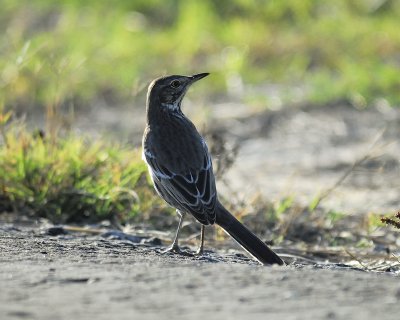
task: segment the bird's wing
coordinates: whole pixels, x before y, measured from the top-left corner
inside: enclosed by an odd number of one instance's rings
[[[181,174],[173,172],[158,162],[157,155],[148,150],[144,150],[144,156],[146,161],[150,168],[151,174],[157,191],[169,204],[180,210],[191,213],[198,221],[204,224],[213,224],[215,221],[215,208],[217,196],[211,158],[208,152],[206,144],[203,143],[204,147],[203,160],[203,164],[201,168],[197,169],[191,169],[185,174]]]

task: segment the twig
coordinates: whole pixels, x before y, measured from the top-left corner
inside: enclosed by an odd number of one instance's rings
[[[363,262],[350,252],[346,249],[343,250],[351,257],[351,258],[359,263],[365,270],[369,270],[369,267],[364,264]]]
[[[313,206],[313,211],[317,209],[321,202],[330,195],[333,191],[339,187],[350,174],[354,171],[356,167],[360,166],[362,163],[371,158],[371,150],[373,150],[376,146],[379,140],[380,140],[387,128],[388,127],[384,127],[379,134],[377,134],[373,142],[369,148],[368,147],[368,152],[362,157],[354,162],[333,185],[329,188],[322,192],[315,204]]]
[[[398,262],[400,265],[400,257],[395,255],[395,254],[392,253],[392,255]]]
[[[385,224],[394,226],[395,228],[400,229],[400,211],[393,217],[395,218],[383,217],[381,218],[381,222],[385,223]]]

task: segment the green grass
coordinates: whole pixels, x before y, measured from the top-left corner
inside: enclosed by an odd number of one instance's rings
[[[155,0],[122,1],[114,2],[99,0],[78,1],[64,0],[55,2],[48,0],[1,0],[0,25],[3,31],[0,37],[0,97],[8,108],[17,107],[25,108],[58,104],[71,104],[79,106],[90,103],[106,92],[125,102],[142,89],[153,77],[166,73],[187,73],[203,71],[213,71],[211,88],[218,94],[228,89],[235,91],[231,79],[240,79],[248,84],[280,84],[279,97],[283,105],[301,102],[323,103],[339,99],[347,99],[359,107],[365,107],[383,99],[393,105],[399,105],[400,73],[399,62],[400,39],[399,26],[400,2],[392,0],[373,1],[361,0],[348,1],[344,0],[233,1]],[[267,108],[273,104],[264,91],[268,99],[259,98]],[[244,97],[244,102],[252,99],[253,93]]]
[[[123,220],[144,212],[157,203],[147,180],[143,176],[145,169],[138,151],[104,141],[94,141],[68,133],[62,135],[51,123],[61,110],[78,108],[93,104],[100,98],[111,98],[114,104],[132,103],[136,95],[143,92],[149,81],[157,76],[168,73],[213,72],[207,85],[200,83],[196,92],[211,97],[239,91],[235,84],[242,82],[254,89],[237,96],[246,104],[264,108],[297,103],[324,103],[344,99],[361,108],[383,102],[393,106],[400,105],[400,36],[399,29],[400,1],[390,0],[305,0],[271,1],[153,0],[119,1],[89,0],[85,1],[69,0],[52,1],[48,0],[1,0],[0,25],[0,97],[0,209],[16,210],[61,221],[107,218],[117,215]],[[48,128],[44,139],[26,130],[23,124],[9,123],[10,110],[18,114],[33,110],[46,115]],[[292,206],[293,199],[287,198],[277,204],[273,212],[277,218]],[[272,97],[265,88],[275,88]],[[318,205],[318,197],[309,209]]]
[[[140,150],[119,146],[114,144],[86,139],[71,134],[46,137],[37,132],[33,134],[27,131],[22,124],[12,123],[6,127],[3,120],[0,142],[0,211],[12,211],[22,214],[38,217],[44,217],[56,222],[78,222],[97,221],[103,219],[116,219],[120,222],[124,222],[155,207],[160,207],[160,201],[155,197],[151,186],[145,175],[146,167],[140,156]]]

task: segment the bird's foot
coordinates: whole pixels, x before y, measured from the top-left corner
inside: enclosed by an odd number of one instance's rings
[[[176,253],[180,254],[182,252],[179,246],[175,244],[173,245],[172,245],[166,249],[161,252],[163,253]]]
[[[200,248],[196,251],[194,255],[198,257],[203,255],[204,251],[204,250],[202,247]]]
[[[177,245],[173,245],[162,251],[162,253],[173,253],[185,256],[193,256],[193,253],[188,252],[183,250]]]

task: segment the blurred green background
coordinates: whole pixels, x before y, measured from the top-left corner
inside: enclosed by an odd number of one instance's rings
[[[113,1],[91,0],[82,1],[72,0],[1,0],[0,23],[2,32],[0,36],[0,102],[8,108],[27,108],[68,104],[78,107],[92,103],[100,95],[105,95],[117,102],[126,102],[143,90],[152,78],[169,73],[213,72],[213,85],[208,85],[206,94],[218,96],[232,93],[242,93],[240,98],[249,103],[254,101],[266,108],[301,103],[323,103],[344,99],[362,108],[383,100],[393,106],[400,103],[400,0],[293,0],[283,1],[239,0],[199,1],[159,0]],[[246,91],[243,87],[261,86],[260,90]],[[275,91],[271,98],[271,90],[263,90],[263,85]],[[200,93],[206,89],[200,85]]]

